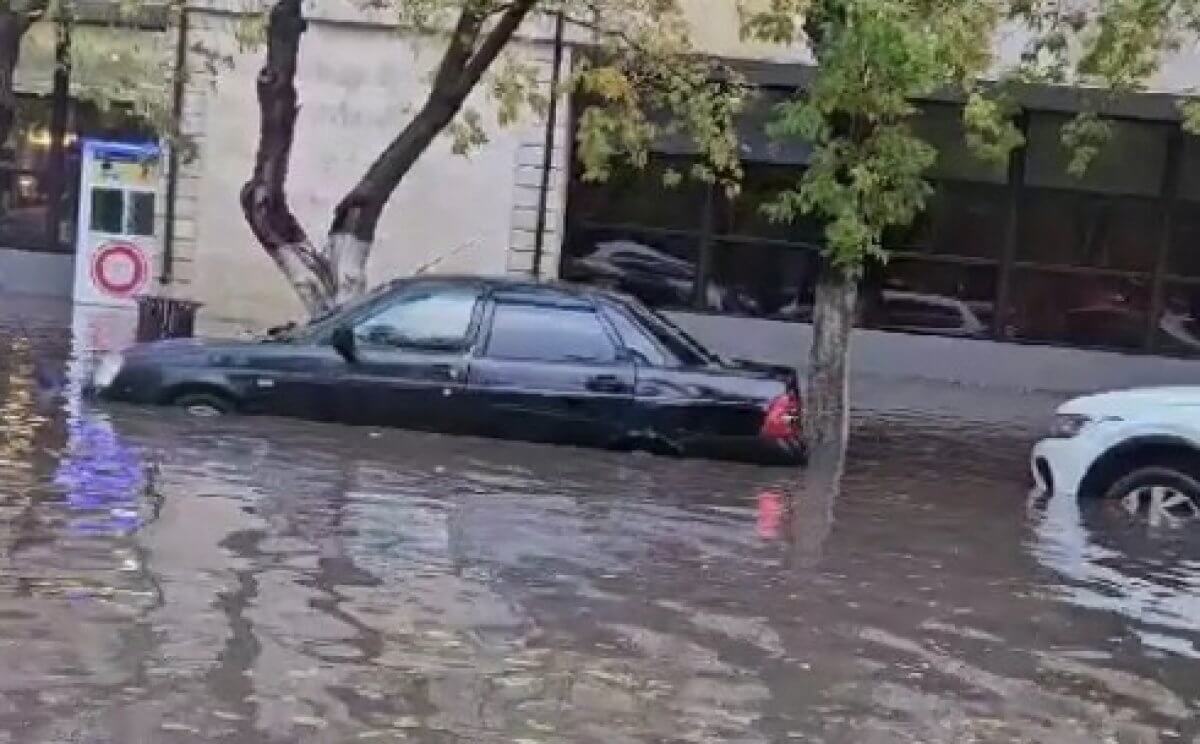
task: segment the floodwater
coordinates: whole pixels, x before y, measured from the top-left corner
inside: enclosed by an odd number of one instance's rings
[[[1054,398],[863,380],[853,449],[840,490],[792,471],[261,419],[194,420],[175,412],[83,405],[71,394],[68,360],[82,328],[63,307],[30,307],[4,302],[0,322],[0,742],[1054,742],[1200,742],[1200,531],[1150,529],[1113,510],[1029,497],[1025,457]]]

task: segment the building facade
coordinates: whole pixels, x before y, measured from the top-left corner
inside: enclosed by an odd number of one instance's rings
[[[1021,121],[1028,143],[1002,168],[977,161],[965,146],[954,100],[926,100],[915,126],[939,149],[932,200],[912,227],[886,236],[893,259],[868,271],[856,351],[859,370],[1068,390],[1143,382],[1180,382],[1195,378],[1200,336],[1200,144],[1181,131],[1174,97],[1200,81],[1200,57],[1188,48],[1174,55],[1148,93],[1098,101],[1115,135],[1083,180],[1068,176],[1058,128],[1087,101],[1085,91],[1030,90]],[[679,142],[661,142],[644,172],[619,172],[605,184],[584,184],[571,158],[573,101],[561,101],[554,124],[532,115],[510,127],[489,126],[489,141],[465,157],[452,153],[449,137],[438,140],[406,178],[384,213],[368,269],[370,283],[418,271],[532,274],[619,287],[668,312],[722,352],[803,364],[822,227],[810,221],[774,225],[761,212],[762,203],[800,176],[811,153],[803,143],[772,143],[762,131],[773,104],[800,89],[811,74],[806,49],[747,44],[736,34],[736,19],[699,0],[691,4],[698,43],[738,65],[758,90],[740,125],[747,180],[737,200],[695,182],[664,188],[663,168],[685,169],[695,154]],[[187,77],[179,93],[180,127],[195,149],[169,170],[157,211],[161,244],[147,291],[198,301],[203,331],[260,328],[299,316],[301,307],[242,218],[237,196],[253,162],[258,116],[254,85],[263,52],[238,43],[245,7],[207,3],[189,8],[184,29],[148,24],[144,32],[167,70],[181,40]],[[438,39],[404,31],[353,4],[330,2],[311,9],[297,79],[302,104],[288,185],[292,208],[313,237],[322,236],[335,205],[422,99],[442,48]],[[146,137],[131,120],[115,126],[66,94],[75,83],[37,72],[56,41],[51,25],[23,61],[22,90],[46,123],[20,129],[0,170],[8,178],[0,221],[0,284],[34,264],[51,291],[59,274],[70,277],[77,176],[71,170],[78,137]],[[536,68],[548,91],[556,45],[551,23],[529,23],[511,47],[513,59]],[[68,100],[60,156],[40,143],[53,140],[55,92]],[[494,122],[496,106],[482,89],[467,104]],[[577,38],[560,47],[562,74],[574,64]],[[1008,59],[1019,52],[1020,40],[1006,34],[997,54]],[[546,205],[543,240],[537,234],[542,202]],[[547,158],[547,131],[553,130],[552,154]]]

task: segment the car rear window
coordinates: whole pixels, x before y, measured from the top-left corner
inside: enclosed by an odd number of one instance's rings
[[[554,362],[613,362],[616,357],[615,348],[596,313],[592,309],[550,307],[530,304],[500,303],[496,307],[486,353],[488,357],[500,359]]]
[[[677,358],[680,364],[687,366],[701,366],[720,363],[721,359],[664,316],[637,303],[630,302],[627,306],[628,311],[666,350]]]
[[[653,366],[678,366],[679,362],[671,355],[667,354],[648,332],[624,310],[618,307],[607,306],[605,315],[611,320],[624,346],[644,363]]]

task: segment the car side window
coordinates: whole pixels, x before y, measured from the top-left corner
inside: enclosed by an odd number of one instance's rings
[[[440,349],[461,348],[466,344],[479,294],[475,288],[441,288],[418,290],[404,295],[355,324],[354,334],[358,343],[367,347],[433,348]]]
[[[495,308],[486,354],[489,358],[524,361],[606,363],[616,360],[616,349],[595,311],[588,309],[563,308],[511,303],[498,303]]]
[[[641,361],[648,365],[661,367],[670,366],[678,366],[677,362],[664,352],[648,333],[623,311],[612,307],[607,307],[605,315],[612,322],[623,345]]]

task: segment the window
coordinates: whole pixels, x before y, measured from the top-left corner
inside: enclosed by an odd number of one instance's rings
[[[25,248],[45,246],[51,197],[45,184],[45,180],[40,174],[0,169],[0,246]]]
[[[478,298],[478,290],[465,288],[457,289],[438,288],[418,290],[401,298],[357,325],[354,330],[357,341],[365,346],[385,346],[442,349],[462,348],[466,343]]]
[[[1178,173],[1179,181],[1177,189],[1177,195],[1179,199],[1191,202],[1200,202],[1200,137],[1184,134],[1181,138],[1179,153]]]
[[[890,250],[993,259],[998,261],[1002,253],[1009,220],[1010,196],[1007,187],[961,182],[944,182],[936,185],[936,190],[927,203],[927,209],[906,229],[889,231],[884,242]]]
[[[124,191],[119,189],[94,188],[91,193],[91,214],[89,230],[113,234],[124,233]]]
[[[91,209],[90,230],[104,233],[149,236],[154,235],[156,198],[152,192],[125,191],[121,189],[101,188],[93,188],[91,194]]]
[[[1072,155],[1062,142],[1062,127],[1071,121],[1071,117],[1054,114],[1033,114],[1028,126],[1025,185],[1116,195],[1155,197],[1161,193],[1166,162],[1169,125],[1121,120],[1106,120],[1112,136],[1098,152],[1081,179],[1066,171]]]
[[[861,292],[864,327],[891,330],[971,337],[985,337],[991,335],[998,270],[993,266],[929,260],[896,258],[886,265],[871,267],[863,281]]]
[[[615,327],[623,345],[643,363],[653,366],[671,366],[672,361],[653,338],[635,322],[620,308],[610,307],[605,314]]]
[[[1114,349],[1140,349],[1144,346],[1148,327],[1151,284],[1149,277],[1068,273],[1022,269],[1013,272],[1010,306],[1006,323],[1010,335],[1018,339]]]
[[[715,219],[715,232],[720,235],[735,235],[741,237],[751,237],[816,245],[824,240],[824,228],[819,220],[799,213],[791,221],[781,222],[770,220],[763,211],[764,206],[774,201],[782,191],[797,189],[804,170],[799,166],[746,164],[740,193],[731,200],[722,198],[717,203]]]
[[[1003,184],[1007,182],[1007,165],[990,162],[978,158],[967,143],[961,107],[947,104],[927,103],[913,121],[912,127],[915,134],[937,150],[937,158],[928,175],[935,178]]]
[[[1157,348],[1168,353],[1185,356],[1200,356],[1200,283],[1169,282],[1165,287],[1163,309],[1155,330]]]
[[[155,194],[147,192],[130,192],[129,197],[128,234],[143,236],[150,236],[154,235],[155,207]]]
[[[656,307],[685,307],[691,305],[695,292],[697,273],[698,237],[622,228],[588,227],[575,230],[568,240],[562,266],[563,277],[568,280],[588,283],[622,291]]]
[[[1031,189],[1026,191],[1022,206],[1017,254],[1019,260],[1051,265],[1078,266],[1136,271],[1151,271],[1158,254],[1162,222],[1162,209],[1152,200],[1116,198],[1078,192]]]
[[[502,303],[496,306],[487,352],[488,357],[511,360],[557,362],[610,362],[616,359],[614,346],[595,312],[590,310],[557,308],[534,305]]]
[[[1200,204],[1182,202],[1176,208],[1171,221],[1171,242],[1168,259],[1168,273],[1185,277],[1200,278]]]
[[[816,251],[781,245],[721,241],[715,244],[710,283],[706,290],[705,305],[710,310],[751,316],[806,321],[811,319],[818,262]]]
[[[684,158],[658,158],[653,160],[642,169],[628,167],[615,170],[605,182],[590,183],[577,179],[571,190],[573,216],[586,222],[636,225],[645,227],[690,230],[700,229],[708,189],[706,185],[687,177],[674,186],[666,186],[663,175],[670,169],[686,177],[691,167],[691,160]]]

